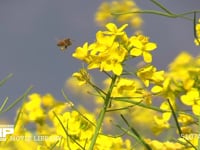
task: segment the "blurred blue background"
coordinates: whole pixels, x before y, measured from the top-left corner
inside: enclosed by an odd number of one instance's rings
[[[55,96],[56,99],[63,99],[61,92],[67,78],[81,67],[81,63],[71,57],[71,55],[77,46],[81,45],[86,41],[91,42],[95,40],[95,32],[99,29],[94,22],[94,14],[102,0],[89,1],[77,0],[31,0],[20,0],[16,1],[12,0],[1,0],[0,5],[0,80],[10,73],[15,74],[4,86],[0,87],[0,105],[6,96],[8,96],[11,103],[13,101],[18,97],[31,85],[35,86],[31,92],[39,92],[40,94],[51,93]],[[194,46],[193,41],[193,23],[183,19],[173,19],[148,14],[143,15],[144,23],[143,29],[145,34],[151,37],[151,41],[154,41],[158,43],[158,48],[154,53],[154,58],[153,63],[160,68],[166,69],[168,64],[172,61],[177,54],[183,50],[188,51],[194,55],[198,55],[200,48]],[[161,1],[165,6],[174,12],[179,13],[200,8],[200,0],[173,0]],[[73,45],[65,52],[61,52],[56,46],[57,39],[69,37],[73,40]],[[135,0],[141,9],[159,9],[154,5],[148,0]],[[4,119],[13,121],[15,117],[15,109],[14,109],[0,117],[0,121]]]

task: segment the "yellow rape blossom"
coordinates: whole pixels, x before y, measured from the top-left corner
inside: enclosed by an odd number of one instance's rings
[[[127,34],[123,31],[127,26],[126,24],[119,28],[117,28],[115,24],[111,23],[107,23],[106,27],[109,31],[98,31],[96,35],[96,42],[93,43],[89,45],[86,42],[83,47],[78,47],[75,52],[71,55],[76,58],[86,62],[88,65],[88,69],[92,69],[99,68],[101,72],[102,71],[107,71],[107,72],[111,71],[115,74],[117,75],[121,75],[123,71],[123,67],[122,64],[125,59],[128,52],[127,51],[118,41],[118,38],[123,37]],[[118,37],[117,38],[116,40],[116,35]]]
[[[55,104],[56,102],[54,97],[50,94],[44,94],[46,95],[42,96],[42,98],[41,102],[44,107],[52,108]]]
[[[178,117],[179,124],[180,123],[183,125],[189,125],[195,122],[193,117],[189,115],[181,113],[180,113]]]
[[[166,121],[164,118],[156,116],[154,116],[154,121],[155,123],[152,129],[152,130],[155,135],[159,135],[162,131],[163,133],[163,130],[171,128],[170,127],[170,125],[167,119]]]
[[[122,62],[123,62],[125,58],[127,53],[126,49],[125,49],[122,47],[116,42],[114,42],[111,47],[110,47],[103,52],[98,54],[98,56],[94,57],[95,59],[89,64],[88,69],[99,68],[100,68],[100,71],[111,71],[115,74],[118,75],[122,74],[123,69]],[[95,48],[98,49],[98,47]]]
[[[168,76],[173,80],[175,84],[180,82],[185,90],[190,90],[193,86],[195,83],[195,73],[196,75],[195,70],[199,68],[198,59],[193,57],[188,53],[186,52],[181,52],[176,58],[169,66],[169,71]],[[181,85],[176,85],[179,86]]]
[[[145,91],[141,90],[141,86],[140,82],[135,79],[129,78],[124,78],[122,77],[121,79],[120,77],[116,83],[115,87],[113,88],[112,95],[110,96],[115,97],[128,97],[132,100],[138,102],[142,101],[144,98],[145,93],[146,95]],[[115,106],[116,107],[121,107],[126,106],[126,103],[121,102],[113,101],[113,103]],[[105,80],[104,79],[104,83],[107,87],[110,83],[110,80],[109,78]]]
[[[62,136],[65,140],[69,139],[73,139],[72,140],[72,146],[74,142],[73,141],[75,140],[80,144],[83,146],[84,146],[85,142],[86,141],[90,139],[92,137],[95,127],[91,122],[95,123],[94,117],[92,114],[86,113],[85,113],[81,115],[76,111],[69,112],[67,111],[66,113],[60,114],[57,115],[62,123],[62,124],[60,123],[58,119],[54,117],[53,122],[56,130],[56,134]],[[80,146],[76,144],[73,146],[77,148]],[[63,129],[63,127],[64,125],[65,129]],[[63,126],[61,125],[63,124]],[[65,131],[66,130],[66,133]]]
[[[187,52],[181,52],[175,59],[175,60],[170,63],[169,66],[169,71],[174,71],[178,69],[181,69],[184,65],[184,67],[186,66],[194,60],[194,58]]]
[[[111,21],[116,21],[116,23],[121,23],[119,24],[128,23],[133,27],[136,28],[138,28],[142,25],[143,21],[139,14],[130,12],[135,12],[140,10],[139,8],[133,0],[114,0],[110,2],[103,2],[99,7],[97,11],[95,16],[95,20],[97,23],[97,24],[102,26]],[[124,14],[123,15],[114,15],[111,13],[120,13]],[[127,14],[125,14],[122,13],[126,13]],[[129,11],[130,13],[128,13]]]
[[[88,44],[87,42],[82,46],[84,47],[78,47],[76,48],[76,52],[72,54],[72,56],[78,59],[85,61],[87,63],[91,62],[90,61],[90,57],[88,53],[90,52],[88,51],[92,49],[91,48]]]
[[[140,56],[142,55],[145,62],[147,63],[151,63],[152,61],[152,55],[149,53],[157,48],[157,47],[156,43],[152,42],[149,42],[149,41],[148,37],[146,37],[142,35],[138,34],[140,35],[134,36],[133,35],[130,39],[130,44],[132,47],[132,49],[130,51],[130,55],[133,56]]]
[[[81,71],[73,73],[72,77],[78,78],[76,79],[79,81],[79,85],[82,85],[88,83],[90,80],[90,76],[88,72],[83,68],[81,69],[79,70]]]
[[[186,94],[181,96],[181,100],[184,104],[192,107],[192,110],[195,115],[200,115],[200,97],[198,89],[194,88],[193,88],[186,93]]]
[[[95,55],[99,52],[104,52],[105,50],[106,49],[112,46],[112,44],[113,44],[116,37],[114,34],[115,34],[115,33],[108,35],[105,34],[106,31],[98,31],[96,34],[96,42],[91,44],[91,46],[93,49],[91,51],[91,55]],[[111,32],[107,31],[108,32],[110,33]]]
[[[171,111],[172,111],[170,107],[168,102],[166,101],[165,101],[161,103],[160,108],[162,110],[166,112],[163,112],[161,116],[154,116],[155,126],[153,128],[153,132],[157,135],[161,133],[164,129],[168,129],[170,126],[169,120],[170,121],[172,115]],[[170,103],[175,111],[176,108],[175,103],[175,101],[173,99],[169,99]]]
[[[191,147],[191,144],[192,144],[194,147],[197,147],[198,144],[198,141],[199,141],[199,135],[198,134],[196,134],[195,133],[193,134],[192,132],[191,134],[183,134],[180,136],[184,138],[179,138],[178,141],[179,141],[184,144],[183,145],[187,145],[185,146],[184,150],[194,150],[194,148],[193,147]],[[188,140],[191,144],[188,143]],[[185,140],[185,139],[187,139]],[[186,140],[187,140],[187,141]]]
[[[127,139],[125,142],[124,142],[121,137],[118,137],[116,138],[104,135],[99,135],[95,146],[94,149],[97,150],[133,150],[133,148],[131,148],[130,142],[131,141]]]
[[[199,46],[200,44],[200,20],[199,18],[198,22],[195,27],[196,31],[197,39],[194,39],[194,41],[195,45]]]
[[[146,144],[149,144],[152,149],[153,150],[182,150],[186,147],[185,146],[177,142],[171,142],[169,141],[163,142],[156,140],[146,139],[144,140],[148,143]]]
[[[116,25],[113,23],[108,23],[105,27],[109,30],[107,31],[102,32],[105,34],[116,35],[116,36],[119,35],[123,35],[124,34],[124,30],[128,25],[129,24],[125,24],[118,29]]]
[[[34,93],[30,95],[29,98],[29,102],[25,103],[23,109],[24,107],[23,112],[24,113],[28,115],[28,119],[31,121],[39,121],[39,122],[44,119],[45,115],[44,111],[41,106],[41,99],[42,99],[40,95],[36,93]]]
[[[139,69],[136,74],[137,74],[137,75],[143,82],[146,87],[148,87],[150,83],[150,82],[157,83],[158,83],[164,80],[164,71],[157,71],[157,68],[152,65],[149,65],[145,66]]]

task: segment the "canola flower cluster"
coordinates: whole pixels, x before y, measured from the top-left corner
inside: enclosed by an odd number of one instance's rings
[[[150,40],[150,38],[141,32],[136,32],[130,36],[125,30],[130,26],[137,27],[141,26],[142,18],[136,13],[126,13],[140,10],[133,0],[116,0],[111,2],[103,2],[96,13],[96,21],[102,25],[105,25],[105,29],[97,31],[96,38],[93,43],[85,42],[83,45],[76,48],[72,56],[86,64],[86,67],[82,68],[78,71],[73,73],[71,78],[67,80],[68,87],[77,91],[81,98],[87,97],[86,103],[93,101],[94,109],[89,111],[81,105],[75,106],[71,100],[63,93],[66,102],[58,101],[50,94],[41,95],[37,93],[30,94],[27,99],[18,110],[14,127],[14,134],[6,137],[7,141],[0,141],[0,149],[4,150],[19,149],[28,149],[47,150],[51,149],[60,150],[161,150],[197,150],[200,146],[199,136],[200,96],[200,56],[194,57],[187,52],[180,53],[169,65],[167,70],[158,70],[156,66],[152,64],[153,58],[153,53],[156,49],[158,44]],[[95,78],[89,72],[94,69],[106,76],[101,85],[95,82]],[[200,27],[200,22],[195,25],[196,36],[194,40],[195,45],[199,47]],[[13,141],[14,137],[20,136],[27,137],[45,137],[38,140],[25,140]],[[123,14],[125,15],[115,15],[118,13]]]
[[[143,21],[141,17],[138,13],[130,13],[128,12],[133,12],[141,10],[133,0],[114,0],[112,1],[106,2],[106,1],[101,4],[98,9],[95,15],[95,21],[98,25],[103,26],[108,23],[111,22],[115,21],[119,23],[119,24],[123,24],[127,23],[131,25],[130,26],[137,29],[140,28],[143,23]],[[127,13],[127,14],[117,16],[112,15],[112,13]]]
[[[37,93],[32,93],[34,94],[29,95],[26,103],[20,108],[18,118],[15,124],[14,133],[12,136],[8,137],[6,142],[0,142],[0,149],[4,150],[19,149],[41,150],[58,149],[67,150],[74,149],[72,150],[84,149],[88,149],[89,143],[94,131],[96,122],[95,117],[92,113],[88,112],[84,109],[79,110],[72,109],[73,105],[72,103],[66,103],[58,101],[50,94],[46,94],[43,96]],[[130,140],[124,140],[120,137],[111,137],[101,134],[98,138],[95,145],[94,149],[117,149],[122,150],[131,149]],[[45,139],[41,139],[38,141],[34,141],[34,139],[28,139],[29,137],[33,137],[35,135],[44,136],[49,137]],[[23,139],[19,140],[12,140],[15,138],[16,139],[23,136]],[[33,130],[28,128],[32,125]]]
[[[156,43],[152,42],[149,41],[149,38],[141,34],[137,34],[130,37],[129,38],[124,30],[128,25],[127,23],[119,28],[113,23],[110,23],[106,24],[106,25],[107,31],[98,31],[96,34],[96,42],[90,44],[89,45],[87,41],[83,46],[84,47],[78,47],[75,52],[72,56],[85,62],[88,64],[88,69],[94,69],[99,68],[101,72],[102,71],[106,71],[107,72],[111,71],[115,74],[119,76],[123,73],[123,65],[128,58],[129,57],[136,57],[143,56],[144,61],[148,63],[152,63],[152,58],[151,51],[155,50],[157,46],[156,47]],[[152,71],[154,72],[150,78],[154,76],[156,72],[155,67]]]

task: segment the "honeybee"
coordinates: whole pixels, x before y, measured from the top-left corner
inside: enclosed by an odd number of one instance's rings
[[[66,38],[62,39],[57,42],[57,46],[62,50],[60,51],[65,51],[66,50],[68,46],[72,45],[71,39],[69,38]]]

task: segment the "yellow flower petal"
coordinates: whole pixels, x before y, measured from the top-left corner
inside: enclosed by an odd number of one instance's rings
[[[199,93],[197,89],[194,88],[192,89],[185,94],[187,95],[182,95],[181,97],[181,101],[186,105],[192,105],[196,103],[195,101],[198,99],[199,99]]]
[[[116,25],[112,23],[108,23],[107,25],[106,23],[106,28],[110,31],[116,31],[117,29]]]
[[[82,60],[87,56],[88,50],[88,43],[86,43],[88,42],[84,43],[83,47],[77,47],[75,53],[72,54],[72,56],[78,59]]]
[[[193,101],[191,101],[189,97],[186,95],[182,95],[181,97],[181,101],[186,105],[193,105]]]
[[[200,115],[200,105],[193,105],[192,108],[193,113],[196,115]]]
[[[152,61],[152,55],[151,54],[147,52],[143,52],[143,57],[145,62],[147,63],[151,63]]]
[[[118,29],[119,31],[123,31],[128,25],[129,24],[125,24]]]
[[[135,47],[142,49],[143,47],[143,45],[141,41],[135,38],[134,37],[131,41],[131,44]]]
[[[130,55],[135,56],[140,56],[142,53],[141,49],[135,48],[134,48],[130,51]]]
[[[164,89],[160,86],[155,86],[150,90],[154,93],[158,93],[162,91]]]
[[[124,34],[124,31],[123,31],[128,25],[129,24],[124,24],[123,26],[118,29],[116,25],[112,23],[108,23],[106,26],[106,28],[109,30],[107,31],[102,32],[105,34],[111,34],[120,35]]]
[[[157,48],[157,45],[154,43],[147,43],[144,47],[145,50],[147,51],[151,51]]]
[[[121,74],[123,70],[123,68],[121,64],[119,63],[115,64],[115,65],[113,69],[113,72],[117,75],[121,75]]]

